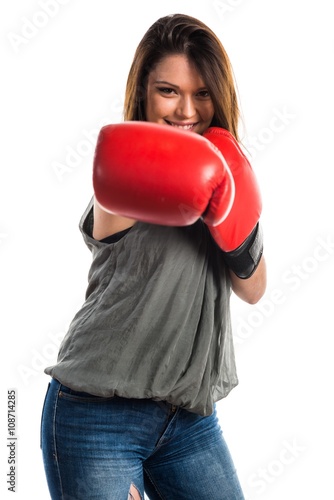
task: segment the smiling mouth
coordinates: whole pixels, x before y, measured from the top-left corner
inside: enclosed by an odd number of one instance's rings
[[[165,120],[168,125],[184,130],[192,130],[198,123],[199,122],[188,124],[182,124],[176,123],[166,120]]]

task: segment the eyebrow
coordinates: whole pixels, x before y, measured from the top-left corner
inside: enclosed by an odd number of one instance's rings
[[[172,86],[179,89],[179,86],[166,81],[158,80],[153,83],[158,84],[164,84]]]

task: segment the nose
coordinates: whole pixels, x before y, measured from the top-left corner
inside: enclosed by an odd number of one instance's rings
[[[196,107],[193,98],[190,96],[182,96],[184,97],[180,97],[180,99],[178,103],[178,106],[176,111],[178,116],[188,119],[194,117],[196,113]]]

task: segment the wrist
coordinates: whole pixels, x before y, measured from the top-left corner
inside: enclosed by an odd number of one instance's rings
[[[259,264],[263,253],[263,233],[259,221],[250,234],[239,247],[234,250],[228,252],[222,251],[224,260],[228,267],[241,279],[247,279],[252,276]]]

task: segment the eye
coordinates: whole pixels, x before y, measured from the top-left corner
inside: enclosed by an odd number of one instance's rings
[[[171,88],[167,87],[158,87],[158,90],[162,93],[168,95],[170,95],[175,92],[175,90]]]
[[[199,92],[198,93],[197,95],[202,98],[210,98],[210,95],[208,91],[207,90],[203,90]]]

